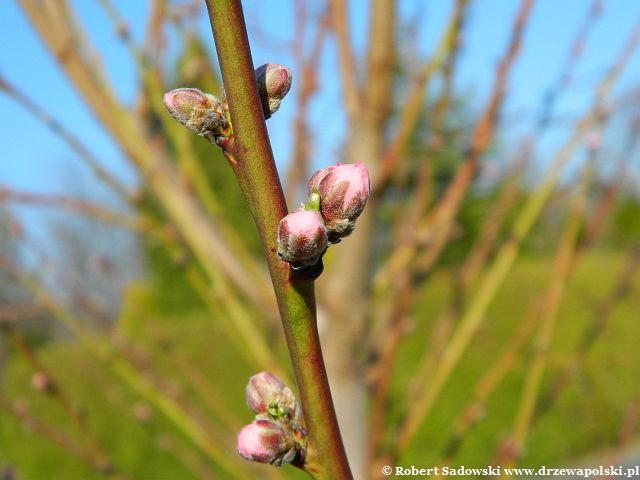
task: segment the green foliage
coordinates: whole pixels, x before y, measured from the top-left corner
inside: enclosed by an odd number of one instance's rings
[[[196,417],[201,425],[214,437],[222,440],[223,447],[230,457],[235,458],[235,431],[229,431],[220,420],[221,413],[228,412],[239,426],[253,416],[243,402],[246,379],[255,372],[245,364],[217,322],[202,314],[159,317],[148,312],[149,292],[142,284],[130,289],[124,311],[115,334],[129,358],[146,379]],[[87,428],[99,441],[118,471],[135,480],[171,480],[176,479],[231,478],[199,453],[163,415],[125,386],[110,372],[105,364],[98,363],[76,343],[57,343],[38,349],[36,353],[41,362],[52,369],[54,379],[83,415]],[[28,428],[3,410],[0,425],[0,465],[5,462],[16,469],[21,480],[36,480],[98,479],[105,477],[64,448],[35,430]],[[81,449],[88,445],[87,437],[79,433],[57,402],[51,396],[34,391],[30,386],[31,369],[20,357],[14,356],[8,366],[2,384],[3,398],[11,398],[28,408],[31,425],[41,424],[64,433],[75,446]],[[216,394],[214,400],[203,396],[194,386],[183,366],[198,372]],[[255,473],[270,467],[247,463],[238,458],[238,463],[247,467],[247,478],[253,478]],[[288,478],[306,478],[303,474],[290,467],[285,469]],[[205,477],[207,471],[216,477]]]
[[[565,465],[570,461],[615,444],[618,431],[629,406],[638,399],[635,387],[640,381],[640,372],[633,367],[640,361],[640,353],[634,345],[640,333],[637,314],[640,309],[640,300],[631,294],[615,311],[606,328],[587,357],[585,368],[572,375],[554,404],[535,421],[521,464],[526,465]],[[516,329],[549,281],[549,260],[537,256],[520,260],[508,278],[500,294],[488,312],[486,325],[480,330],[419,433],[398,464],[434,465],[443,454],[452,432],[452,424],[459,411],[469,404],[477,380],[485,373],[504,346],[509,344]],[[571,364],[576,346],[595,318],[594,309],[606,297],[623,266],[624,258],[617,254],[602,252],[584,257],[571,279],[565,299],[562,304],[545,374],[542,395],[551,387],[549,381]],[[511,427],[522,389],[522,380],[530,358],[532,345],[530,340],[520,352],[514,368],[489,399],[484,419],[465,436],[460,449],[451,461],[453,465],[481,466],[490,463],[499,444]],[[414,330],[402,347],[393,376],[392,397],[392,424],[401,418],[403,406],[396,403],[405,393],[417,359],[427,347],[433,323],[453,292],[448,271],[441,271],[425,286],[413,314]],[[633,288],[640,288],[637,280]]]
[[[637,196],[628,194],[623,196],[617,203],[616,207],[612,215],[611,230],[609,234],[613,245],[620,247],[628,247],[637,243],[640,238],[640,201]]]
[[[476,241],[481,230],[487,214],[490,210],[497,196],[496,191],[493,191],[482,194],[474,195],[466,200],[461,207],[457,217],[451,240],[449,241],[440,261],[447,264],[459,264],[465,257]]]

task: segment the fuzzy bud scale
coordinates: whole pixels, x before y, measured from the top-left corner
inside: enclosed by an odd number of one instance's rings
[[[359,162],[354,164],[338,164],[317,171],[310,179],[308,183],[308,191],[310,195],[316,189],[320,196],[320,211],[328,230],[328,238],[331,243],[337,243],[341,238],[349,235],[355,227],[355,221],[363,211],[370,193],[370,182],[368,170],[363,163]]]
[[[278,254],[281,259],[291,264],[294,269],[315,265],[319,260],[326,249],[328,244],[327,229],[320,213],[314,210],[299,210],[285,216],[280,222],[278,232]]]

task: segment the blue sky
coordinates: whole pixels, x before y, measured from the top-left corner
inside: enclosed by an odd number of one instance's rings
[[[85,141],[109,169],[131,184],[135,178],[118,150],[82,103],[42,46],[14,0],[3,0],[0,5],[0,73],[20,88]],[[31,191],[64,192],[77,183],[76,189],[98,199],[105,194],[65,144],[6,96],[0,93],[0,135],[3,145],[0,161],[0,183]],[[545,91],[556,79],[575,33],[592,1],[585,0],[539,0],[534,7],[521,55],[512,74],[504,119],[518,111],[526,114],[510,130],[530,128]],[[464,36],[464,46],[456,79],[457,88],[468,96],[473,109],[480,110],[484,104],[496,64],[508,39],[512,18],[520,2],[513,0],[476,0],[472,5]],[[575,116],[589,104],[595,83],[613,60],[640,15],[640,2],[635,0],[605,0],[603,14],[589,37],[582,60],[577,66],[575,80],[558,104],[559,112]],[[340,95],[334,45],[330,40],[321,59],[320,92],[311,105],[311,121],[316,137],[314,161],[319,165],[333,163],[339,155],[344,119],[339,105]],[[128,102],[132,101],[136,85],[135,70],[127,51],[114,35],[112,28],[94,0],[76,0],[71,2],[99,52],[106,71],[119,97]],[[257,35],[256,24],[268,37],[286,43],[292,34],[291,0],[256,0],[245,2],[255,65],[269,61],[291,65],[291,56],[287,50],[269,48],[262,35]],[[424,58],[437,42],[451,8],[451,2],[444,0],[399,0],[401,16],[405,20],[417,16],[422,27],[416,61]],[[289,130],[294,102],[289,98],[269,123],[274,151],[281,166],[289,157],[290,139]],[[354,0],[350,4],[353,39],[358,55],[365,50],[368,1]],[[116,7],[129,22],[134,38],[139,38],[143,31],[147,1],[113,0]],[[640,55],[637,51],[616,89],[622,91],[638,84],[640,79]],[[212,38],[204,15],[198,27],[207,40]],[[560,141],[562,131],[550,136],[550,143]]]

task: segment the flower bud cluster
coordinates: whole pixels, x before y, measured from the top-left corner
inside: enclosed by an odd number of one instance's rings
[[[170,115],[177,121],[195,133],[217,143],[222,146],[232,135],[232,131],[226,98],[224,92],[221,100],[211,94],[203,92],[195,88],[179,88],[166,93],[162,99]],[[265,64],[254,71],[265,119],[269,118],[279,107],[282,100],[290,90],[292,79],[291,71],[286,67],[276,64]]]
[[[267,372],[262,372],[251,377],[246,388],[246,399],[248,407],[256,414],[253,422],[243,427],[239,433],[237,440],[237,451],[245,459],[262,463],[267,463],[277,466],[303,460],[305,455],[306,432],[302,426],[302,416],[300,407],[291,390],[287,387],[275,376]]]
[[[282,260],[286,261],[295,269],[314,266],[319,262],[329,245],[337,243],[343,238],[351,234],[355,227],[356,220],[364,209],[370,192],[370,181],[366,166],[361,162],[354,164],[338,164],[317,171],[308,181],[308,202],[301,209],[286,216],[280,222],[278,233],[278,254]]]

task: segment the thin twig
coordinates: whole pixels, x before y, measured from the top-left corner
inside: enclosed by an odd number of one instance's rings
[[[13,85],[10,84],[4,77],[0,76],[0,90],[2,90],[35,117],[41,121],[65,142],[77,153],[80,159],[84,161],[95,176],[103,182],[122,200],[127,203],[130,201],[130,194],[119,180],[101,166],[100,162],[93,154],[71,131],[64,127],[61,123],[46,112]]]
[[[551,341],[558,315],[559,308],[563,297],[574,260],[578,236],[580,229],[594,161],[590,159],[584,168],[584,172],[562,234],[556,254],[550,276],[550,281],[546,291],[539,323],[537,336],[534,341],[534,351],[529,368],[525,376],[522,394],[514,422],[512,433],[513,448],[508,450],[518,456],[522,451],[533,419],[535,404],[540,390]],[[506,459],[507,463],[513,459]]]
[[[148,221],[146,217],[127,214],[111,210],[103,206],[80,199],[59,195],[19,191],[0,186],[0,202],[9,202],[53,208],[87,216],[101,222],[118,225],[144,235],[155,235],[161,238],[176,239],[176,234],[165,228],[161,228],[153,222]]]
[[[360,109],[360,94],[356,72],[353,50],[350,35],[346,0],[329,0],[331,14],[332,24],[338,47],[339,64],[341,77],[342,91],[347,118],[351,121],[354,121]]]
[[[184,238],[205,271],[211,271],[215,262],[233,284],[257,306],[273,305],[273,300],[266,290],[248,283],[246,269],[233,254],[231,248],[218,233],[211,221],[190,194],[181,187],[174,168],[163,152],[154,149],[146,131],[123,106],[118,103],[104,84],[96,80],[96,75],[73,47],[65,32],[65,25],[58,21],[50,22],[51,9],[44,11],[35,0],[18,0],[35,29],[41,36],[46,46],[57,58],[61,67],[69,77],[78,91],[108,131],[119,143],[131,161],[145,178],[148,185]]]
[[[189,132],[167,115],[162,100],[164,89],[159,71],[151,67],[148,60],[128,36],[124,36],[123,40],[137,64],[142,79],[147,100],[155,116],[159,119],[166,136],[170,141],[182,168],[190,183],[194,186],[197,197],[209,215],[209,221],[214,224],[221,238],[230,251],[231,255],[242,265],[250,278],[245,279],[245,283],[252,283],[255,289],[262,291],[262,296],[266,298],[270,297],[268,279],[263,269],[259,267],[254,257],[250,254],[240,236],[228,223],[223,220],[223,203],[213,191],[201,162],[197,157]],[[117,30],[124,22],[109,0],[99,0]],[[268,316],[273,319],[273,314]],[[275,308],[271,311],[275,313]]]
[[[454,285],[458,287],[452,298],[451,303],[448,308],[441,312],[434,324],[429,342],[417,364],[418,366],[412,378],[408,383],[409,387],[408,391],[413,395],[418,391],[427,379],[431,377],[431,373],[441,355],[448,336],[452,327],[453,320],[459,316],[459,308],[464,302],[462,297],[485,263],[498,235],[504,219],[518,190],[518,177],[519,167],[515,167],[513,172],[505,179],[492,209],[487,215],[477,239],[459,270],[455,274],[455,281]]]
[[[589,353],[596,344],[608,325],[616,307],[631,293],[633,283],[640,268],[640,246],[631,248],[625,258],[622,269],[610,293],[595,309],[588,327],[584,332],[579,342],[574,361],[555,375],[550,381],[549,390],[543,396],[540,402],[539,414],[541,415],[552,407],[564,389],[575,375],[583,370]]]
[[[19,330],[12,328],[2,328],[1,330],[10,341],[16,350],[31,368],[34,375],[39,375],[46,382],[42,387],[43,393],[57,402],[80,433],[84,439],[83,445],[87,457],[92,459],[91,465],[99,472],[113,478],[126,478],[116,471],[112,460],[108,457],[98,438],[88,428],[83,416],[64,391],[60,383],[54,380],[48,368],[40,361]]]
[[[148,401],[164,414],[188,439],[215,463],[230,473],[239,472],[236,461],[225,454],[220,446],[213,442],[210,436],[177,404],[152,385],[128,362],[115,353],[111,344],[89,333],[77,317],[48,294],[43,286],[34,277],[26,275],[5,258],[0,257],[0,267],[6,271],[31,293],[41,306],[51,313],[60,323],[72,333],[89,352],[92,356],[105,365],[130,388]]]
[[[90,452],[86,450],[85,446],[73,441],[65,432],[36,417],[29,412],[27,406],[22,402],[11,402],[0,394],[0,409],[12,416],[26,428],[48,439],[68,453],[84,462],[100,474],[114,480],[126,480],[128,477],[118,473],[111,471],[110,465],[97,463],[94,455]]]
[[[460,206],[466,192],[476,173],[479,158],[489,146],[492,140],[500,107],[504,97],[508,75],[519,53],[523,34],[534,0],[523,0],[514,21],[510,42],[497,68],[491,93],[484,110],[476,124],[465,160],[460,166],[434,210],[418,225],[414,242],[394,251],[385,268],[375,275],[388,282],[413,262],[421,244],[429,244],[421,266],[422,271],[429,269],[439,256],[447,240],[453,224],[453,219]]]
[[[354,356],[354,352],[361,351],[365,348],[367,316],[370,307],[369,299],[370,266],[373,261],[373,239],[376,234],[375,223],[377,204],[375,197],[369,197],[367,208],[359,218],[356,232],[337,250],[332,262],[341,267],[333,269],[328,280],[322,283],[329,313],[327,325],[323,333],[323,343],[327,353],[327,363],[332,383],[336,390],[336,402],[341,420],[345,426],[345,442],[348,448],[354,475],[359,478],[366,477],[369,466],[366,460],[367,433],[366,404],[366,385],[362,373],[364,359]],[[370,5],[368,27],[370,33],[366,57],[366,68],[357,117],[349,121],[348,142],[344,148],[346,161],[366,163],[373,185],[378,172],[385,141],[383,132],[392,114],[392,90],[396,57],[397,16],[398,2],[394,0],[373,0]]]
[[[592,128],[599,120],[602,106],[612,85],[625,66],[640,37],[640,21],[634,29],[615,63],[597,86],[597,94],[593,105],[585,114],[566,143],[559,151],[541,182],[528,199],[515,222],[508,240],[504,243],[486,274],[482,278],[478,287],[462,317],[457,329],[443,354],[443,358],[427,391],[413,403],[399,432],[398,445],[399,450],[405,447],[415,434],[435,402],[454,368],[483,320],[484,314],[515,260],[522,240],[526,237],[551,193],[563,167],[569,160],[584,134]]]
[[[308,110],[310,101],[318,86],[317,81],[317,67],[326,38],[328,23],[328,14],[324,14],[318,18],[314,38],[310,50],[305,58],[302,51],[304,27],[304,11],[296,15],[296,24],[302,24],[296,28],[297,33],[294,41],[295,51],[296,70],[299,72],[297,85],[296,103],[296,114],[293,121],[293,147],[285,184],[285,195],[290,203],[296,200],[295,196],[301,179],[306,177],[308,167],[309,145],[311,140],[308,129]],[[295,3],[302,8],[304,1],[300,0]]]
[[[579,60],[583,54],[585,45],[589,34],[601,14],[603,7],[603,0],[593,0],[587,12],[582,24],[579,26],[561,72],[554,84],[545,94],[541,111],[537,126],[537,131],[536,135],[538,135],[548,128],[552,115],[553,108],[559,97],[566,89],[570,84],[574,70]]]
[[[394,138],[386,149],[383,155],[380,173],[372,189],[375,194],[379,196],[385,191],[385,187],[392,176],[395,169],[398,164],[414,130],[422,110],[428,83],[433,73],[447,64],[453,57],[454,53],[457,49],[461,32],[469,0],[457,0],[447,25],[438,45],[414,79],[412,88],[399,116],[399,126]]]

